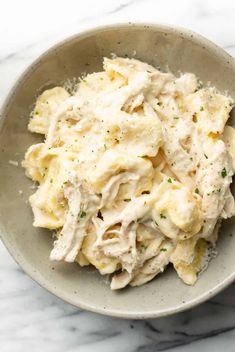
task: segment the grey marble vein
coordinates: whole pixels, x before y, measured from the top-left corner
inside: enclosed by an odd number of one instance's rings
[[[119,4],[118,6],[111,10],[105,13],[108,14],[112,14],[117,13],[123,10],[124,9],[129,8],[130,6],[144,1],[146,5],[146,1],[148,0],[129,0],[131,1],[124,2]]]

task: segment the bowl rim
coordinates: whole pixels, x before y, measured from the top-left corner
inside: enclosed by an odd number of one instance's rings
[[[83,39],[97,33],[110,30],[134,28],[144,28],[147,30],[152,28],[161,32],[174,33],[179,35],[184,39],[189,39],[193,41],[197,44],[202,45],[214,52],[227,61],[232,66],[235,71],[235,59],[222,48],[203,36],[189,29],[183,27],[159,23],[139,21],[134,22],[123,22],[92,26],[87,29],[79,31],[76,33],[58,41],[45,50],[22,71],[17,77],[9,89],[0,109],[0,132],[6,116],[6,111],[14,95],[15,90],[23,83],[34,69],[40,64],[41,60],[49,54],[77,38]],[[52,294],[75,307],[99,314],[120,318],[131,319],[145,319],[161,317],[172,315],[194,307],[202,303],[211,298],[228,286],[235,280],[235,271],[218,284],[212,289],[198,296],[198,297],[181,304],[173,308],[166,309],[150,312],[143,313],[137,310],[136,312],[128,312],[128,309],[117,310],[112,308],[98,307],[94,304],[89,304],[81,302],[75,302],[64,294],[60,288],[51,286],[44,278],[34,270],[32,266],[25,261],[23,256],[18,256],[16,249],[12,247],[6,232],[0,223],[0,237],[4,245],[14,260],[26,274],[38,284]]]

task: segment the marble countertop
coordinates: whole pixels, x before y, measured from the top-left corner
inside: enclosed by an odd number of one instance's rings
[[[198,352],[198,350],[215,352],[219,351],[234,352],[235,330],[235,283],[211,300],[189,311],[165,318],[141,321],[132,321],[106,317],[80,310],[64,302],[47,292],[30,279],[14,262],[2,244],[0,242],[0,352],[64,352],[100,352],[153,352],[157,351]],[[95,25],[127,21],[146,21],[165,23],[187,27],[200,33],[224,48],[231,55],[235,56],[235,2],[231,0],[113,0],[82,0],[42,0],[38,1],[26,0],[9,0],[2,3],[0,14],[0,101],[1,104],[12,84],[20,73],[43,51],[59,40]]]

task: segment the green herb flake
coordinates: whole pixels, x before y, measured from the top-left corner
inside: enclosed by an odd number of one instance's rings
[[[165,248],[161,248],[160,251],[162,252],[166,252],[168,250]]]
[[[166,219],[166,216],[165,215],[161,213],[160,216],[160,218],[165,219]]]
[[[204,107],[202,105],[200,108],[200,111],[204,111]]]
[[[155,221],[156,226],[158,226],[158,223]]]
[[[103,80],[105,78],[101,77],[100,76],[100,80]]]
[[[81,211],[79,215],[80,218],[83,218],[87,215],[85,211]]]
[[[162,104],[163,103],[159,101],[157,104],[157,105],[161,106]]]
[[[199,194],[199,189],[197,187],[195,190],[195,193]]]
[[[50,179],[50,183],[53,183],[53,179]]]
[[[177,116],[175,116],[174,119],[179,119],[179,117]]]
[[[227,175],[227,171],[225,167],[224,167],[221,172],[222,179],[223,177],[224,179]]]
[[[172,182],[171,178],[168,178],[167,182],[169,183],[173,183]]]
[[[193,159],[194,158],[190,157],[190,160],[193,161]]]
[[[39,115],[39,112],[37,111],[35,111],[35,115]]]

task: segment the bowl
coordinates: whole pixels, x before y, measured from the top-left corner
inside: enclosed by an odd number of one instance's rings
[[[182,283],[173,269],[169,268],[154,280],[140,287],[128,288],[118,292],[111,291],[107,278],[102,277],[94,268],[82,268],[77,264],[72,264],[49,261],[49,255],[53,241],[51,232],[32,226],[33,216],[27,200],[33,190],[31,181],[26,178],[20,163],[28,146],[39,142],[41,138],[28,132],[27,127],[29,116],[36,98],[43,90],[60,84],[68,79],[79,76],[85,72],[90,73],[102,69],[102,58],[113,53],[123,57],[135,57],[156,66],[160,66],[164,70],[168,68],[175,74],[187,71],[195,73],[204,83],[209,82],[221,91],[227,91],[235,100],[235,60],[221,49],[206,39],[188,30],[153,24],[139,24],[129,23],[96,28],[69,38],[48,50],[25,71],[12,89],[2,108],[0,125],[1,129],[0,136],[0,234],[5,245],[16,261],[29,276],[53,294],[78,307],[107,315],[136,319],[157,317],[175,313],[192,307],[210,298],[231,283],[235,276],[234,254],[235,250],[235,231],[233,219],[225,222],[222,226],[217,248],[219,253],[211,262],[208,268],[192,288]]]

